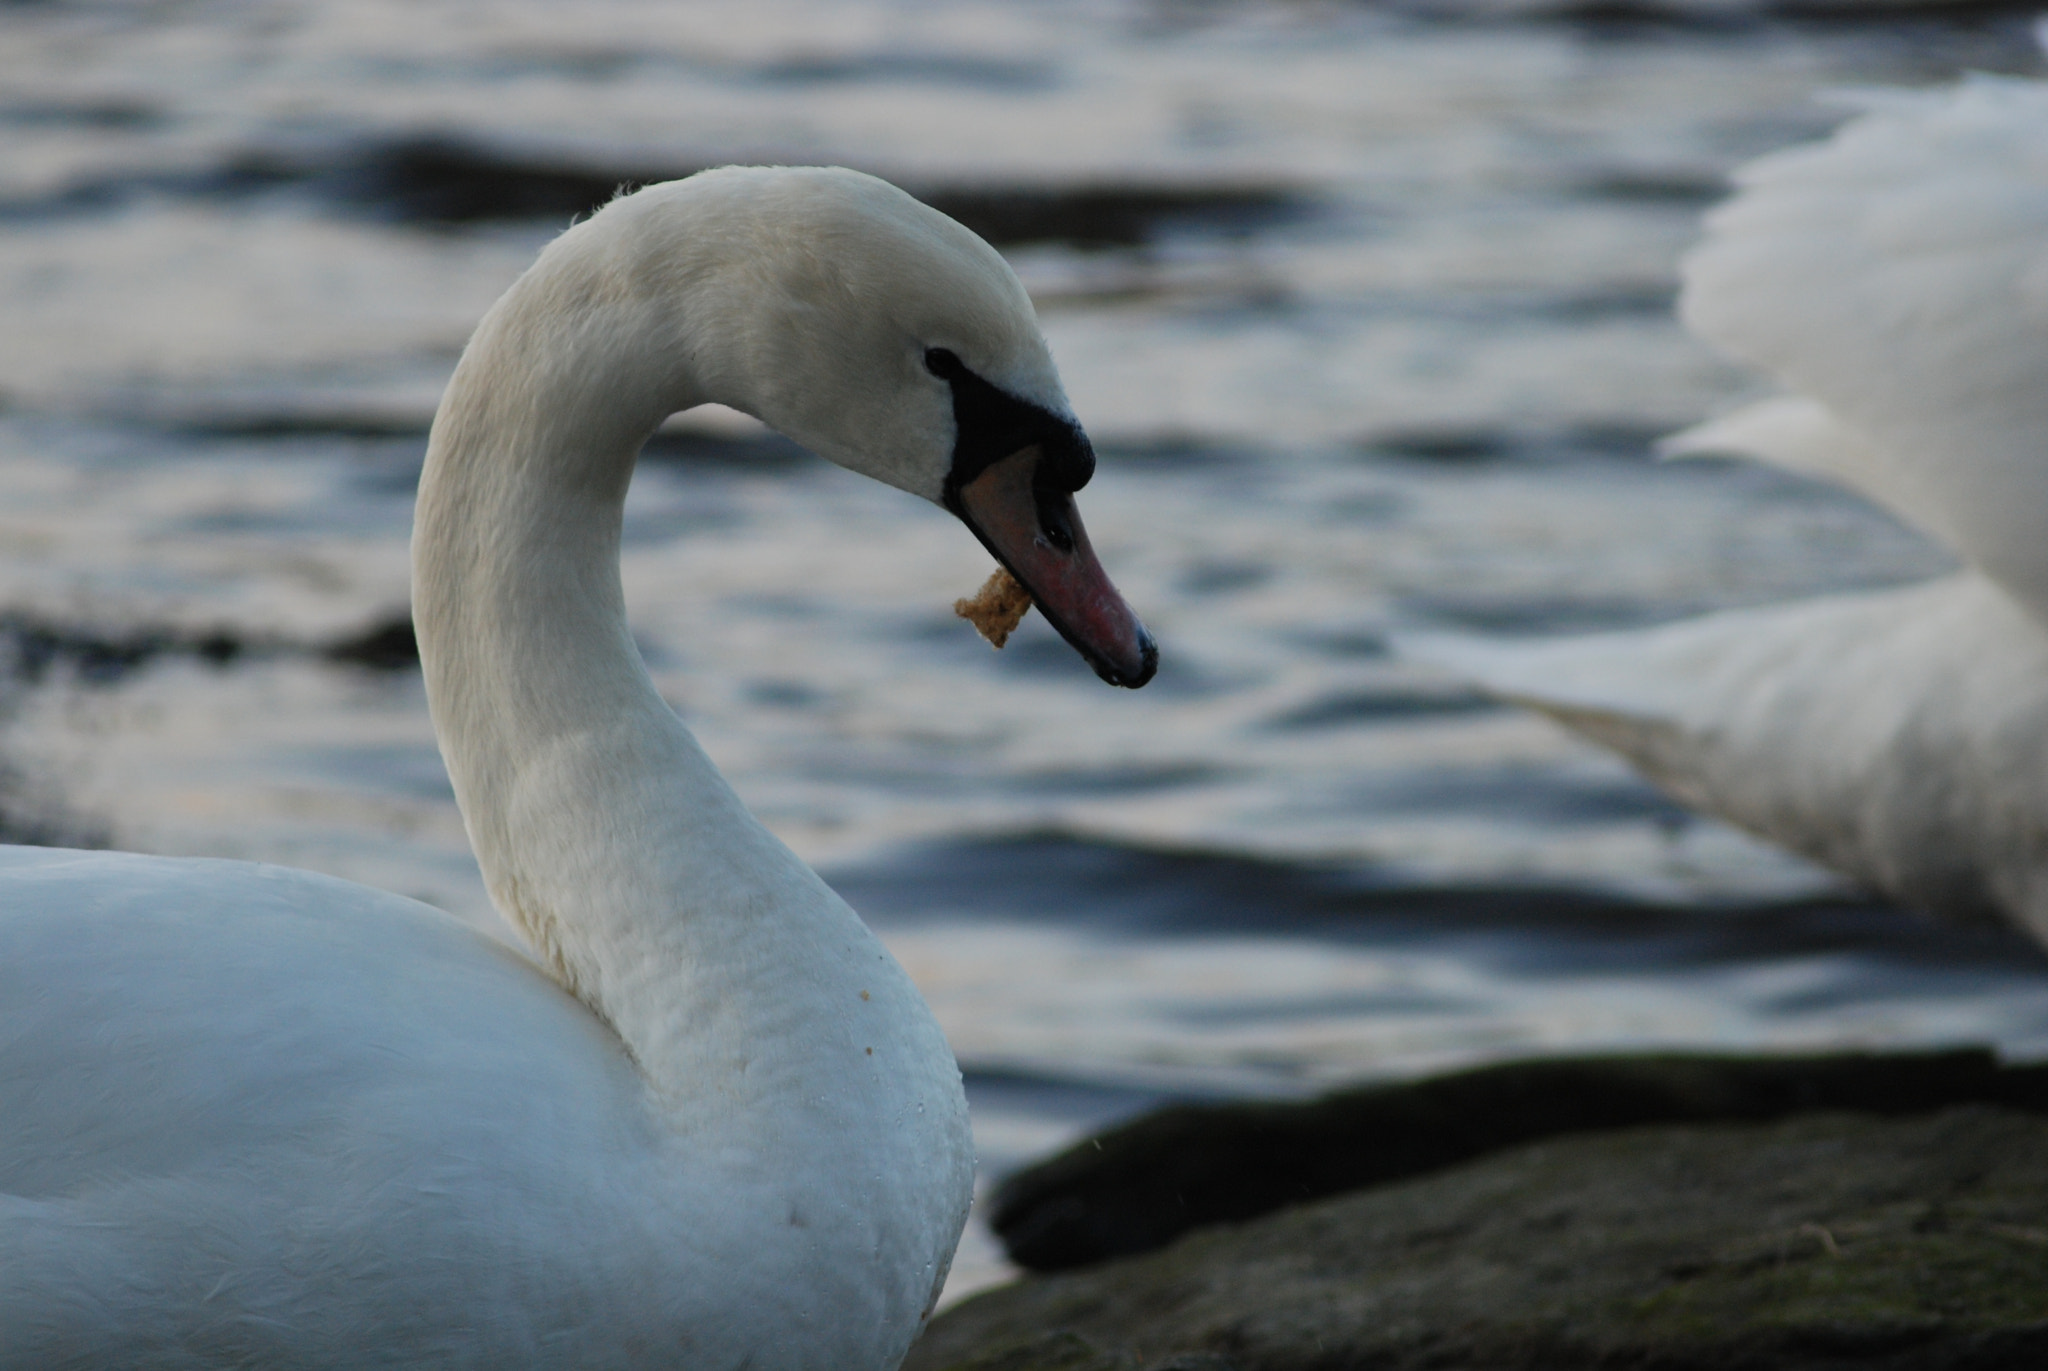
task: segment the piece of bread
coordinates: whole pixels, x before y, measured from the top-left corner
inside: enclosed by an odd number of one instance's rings
[[[954,613],[968,620],[995,649],[1001,649],[1032,605],[1031,593],[1003,567],[999,566],[972,599],[960,599],[954,603]]]

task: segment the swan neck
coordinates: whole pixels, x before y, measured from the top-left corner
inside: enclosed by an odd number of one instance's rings
[[[414,540],[414,614],[429,705],[462,813],[492,899],[556,979],[611,1024],[657,1084],[670,1057],[681,1071],[692,1027],[673,1014],[678,978],[715,982],[723,958],[740,958],[763,893],[790,886],[798,903],[815,898],[816,877],[750,816],[658,693],[639,656],[625,619],[618,563],[623,502],[639,447],[665,415],[700,400],[654,313],[600,300],[544,272],[547,258],[486,319],[458,367],[436,419],[420,489]]]
[[[761,343],[762,259],[801,236],[739,232],[729,222],[736,197],[785,185],[789,173],[751,172],[639,192],[562,236],[486,317],[455,371],[430,436],[414,530],[414,617],[430,711],[487,889],[548,974],[610,1026],[647,1087],[644,1137],[660,1163],[645,1191],[695,1249],[754,1282],[741,1306],[773,1324],[775,1346],[835,1350],[768,1357],[776,1365],[894,1368],[935,1300],[971,1195],[972,1150],[959,1074],[944,1037],[908,976],[844,903],[744,808],[654,686],[626,625],[619,567],[622,508],[639,448],[665,415],[714,399],[747,410],[802,440],[807,434],[770,392],[848,391],[845,351],[819,347],[813,369]],[[704,1346],[704,1364],[740,1365],[754,1348]]]

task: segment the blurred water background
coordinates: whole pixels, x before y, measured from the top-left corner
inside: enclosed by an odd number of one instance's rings
[[[1656,464],[1650,440],[1761,391],[1673,323],[1676,262],[1734,164],[1841,119],[1817,92],[2038,67],[2024,11],[1807,0],[1429,0],[1384,4],[1264,0],[769,0],[719,5],[640,0],[55,0],[0,9],[0,837],[291,862],[417,896],[495,930],[432,739],[403,631],[410,504],[434,401],[473,322],[551,235],[614,188],[732,161],[837,162],[889,176],[995,240],[1024,276],[1102,467],[1081,501],[1103,559],[1162,641],[1160,677],[1140,694],[1109,691],[1036,618],[997,656],[948,610],[988,572],[987,557],[947,515],[825,465],[731,413],[685,415],[651,446],[628,505],[624,578],[635,631],[664,691],[757,812],[875,923],[933,1000],[967,1071],[988,1176],[1099,1123],[1173,1095],[1276,1094],[1556,1049],[1983,1043],[2048,1054],[2048,960],[2014,936],[1936,930],[1658,796],[1613,760],[1389,651],[1407,630],[1528,634],[1649,623],[1701,610],[1915,579],[1945,568],[1943,553],[1855,498],[1735,463]],[[1001,1273],[987,1239],[971,1234],[954,1292]]]

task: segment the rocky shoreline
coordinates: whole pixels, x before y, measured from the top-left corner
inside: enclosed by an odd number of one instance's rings
[[[2041,1069],[2001,1067],[1985,1053],[1791,1059],[1621,1058],[1525,1063],[1290,1106],[1248,1105],[1162,1111],[1090,1142],[1011,1182],[1009,1204],[1077,1220],[1117,1213],[1127,1235],[1150,1208],[1157,1249],[1030,1277],[948,1309],[913,1351],[906,1371],[1297,1371],[1625,1367],[1673,1371],[1963,1368],[2002,1371],[2048,1367],[2048,1106]],[[1268,1212],[1187,1222],[1187,1205],[1159,1212],[1177,1177],[1213,1209],[1233,1169]],[[1342,1158],[1363,1182],[1304,1200],[1288,1198],[1287,1159]],[[1439,1152],[1435,1167],[1414,1140],[1359,1131],[1404,1126]]]

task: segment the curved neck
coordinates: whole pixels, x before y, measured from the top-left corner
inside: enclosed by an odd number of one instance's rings
[[[665,415],[710,399],[736,404],[806,442],[805,413],[832,415],[834,396],[859,396],[859,347],[762,286],[776,253],[802,260],[816,236],[734,230],[733,200],[785,185],[793,173],[747,172],[638,192],[562,236],[488,314],[460,362],[434,422],[413,532],[414,612],[430,712],[490,895],[556,980],[612,1026],[649,1085],[657,1167],[638,1194],[659,1211],[650,1221],[682,1242],[664,1293],[743,1291],[737,1309],[701,1309],[706,1364],[738,1364],[766,1345],[774,1365],[895,1368],[936,1295],[971,1197],[972,1151],[958,1071],[939,1027],[903,969],[826,885],[748,813],[655,689],[626,627],[618,565],[623,502],[639,447]]]
[[[751,817],[661,697],[643,666],[625,621],[618,566],[622,505],[638,449],[664,415],[699,401],[660,314],[623,299],[597,299],[575,271],[546,270],[546,259],[488,315],[459,365],[435,421],[419,495],[414,537],[414,615],[432,718],[489,892],[557,980],[612,1024],[656,1086],[676,1082],[722,1014],[742,1034],[748,1014],[776,1012],[745,992],[761,975],[762,937],[793,940],[794,930],[762,930],[761,911],[775,909],[780,924],[853,919],[811,871]],[[773,948],[776,959],[801,958],[801,948]]]

